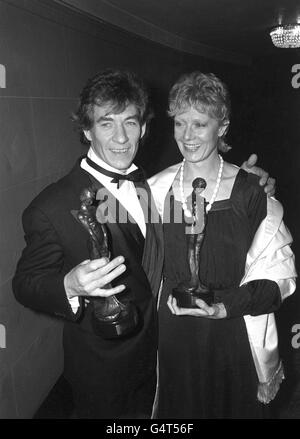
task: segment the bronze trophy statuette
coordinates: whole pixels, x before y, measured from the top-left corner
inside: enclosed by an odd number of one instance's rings
[[[99,297],[93,298],[89,298],[93,308],[91,324],[95,333],[105,339],[113,339],[130,334],[136,328],[138,321],[138,314],[135,305],[131,302],[122,303],[115,295],[105,298]],[[96,215],[97,208],[96,201],[96,191],[91,188],[86,188],[81,194],[80,198],[81,204],[77,216],[83,226],[89,234],[87,242],[90,260],[105,257],[109,260],[110,254],[108,246],[107,229],[106,225],[98,222]],[[110,283],[102,288],[111,288]]]
[[[213,304],[213,292],[202,283],[199,276],[200,262],[200,255],[204,237],[207,217],[206,206],[206,199],[200,195],[206,186],[206,181],[200,177],[193,180],[193,191],[187,202],[192,206],[192,223],[186,235],[187,241],[187,256],[190,272],[190,279],[186,281],[181,282],[177,287],[173,289],[173,296],[176,298],[178,306],[184,308],[199,308],[196,304],[196,299],[201,299],[209,305]]]

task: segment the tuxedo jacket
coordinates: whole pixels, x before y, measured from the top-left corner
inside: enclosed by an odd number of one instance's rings
[[[64,287],[64,277],[73,268],[84,260],[89,259],[87,243],[89,235],[77,218],[76,213],[80,207],[80,195],[83,189],[91,187],[94,178],[81,168],[79,161],[67,176],[45,188],[31,203],[24,212],[22,220],[25,236],[26,246],[18,263],[13,282],[13,289],[16,299],[25,306],[37,311],[54,315],[65,320],[63,340],[64,345],[65,375],[71,384],[75,395],[90,407],[94,417],[114,417],[131,414],[130,401],[138,401],[139,389],[148,386],[147,397],[149,401],[153,397],[154,387],[149,389],[149,382],[155,384],[154,378],[156,365],[157,331],[156,298],[159,286],[163,261],[163,249],[161,224],[146,224],[146,239],[134,221],[123,224],[111,223],[107,224],[112,257],[123,255],[127,269],[120,277],[116,279],[114,285],[125,284],[126,290],[117,296],[121,299],[128,295],[138,308],[139,316],[139,326],[134,335],[113,341],[105,340],[94,334],[91,325],[91,305],[85,306],[81,297],[78,312],[74,314],[67,299]],[[150,193],[148,185],[144,188]]]

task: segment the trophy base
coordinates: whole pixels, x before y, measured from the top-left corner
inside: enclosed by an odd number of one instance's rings
[[[103,318],[98,318],[93,312],[92,317],[92,326],[95,334],[105,339],[114,339],[125,336],[129,334],[134,331],[137,326],[138,322],[138,315],[136,307],[131,303],[125,310],[120,312],[118,316],[115,320],[111,320]]]
[[[176,299],[177,301],[177,305],[182,308],[199,308],[196,303],[196,299],[200,299],[207,303],[210,307],[213,302],[214,304],[214,297],[213,292],[210,291],[206,292],[198,292],[195,290],[187,291],[181,290],[177,288],[173,288],[173,295]]]

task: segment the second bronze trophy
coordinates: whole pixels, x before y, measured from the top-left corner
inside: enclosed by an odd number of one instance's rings
[[[199,177],[193,180],[193,192],[187,201],[191,206],[189,222],[186,227],[187,249],[187,258],[190,271],[190,279],[182,282],[175,288],[173,290],[173,296],[176,298],[178,306],[184,308],[198,308],[196,301],[198,299],[202,299],[210,306],[213,302],[213,292],[201,282],[199,273],[200,269],[201,256],[201,250],[205,234],[205,228],[207,220],[206,199],[200,195],[206,186],[206,181],[202,178]]]

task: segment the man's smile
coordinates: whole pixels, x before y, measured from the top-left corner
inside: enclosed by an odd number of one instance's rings
[[[123,153],[127,153],[130,149],[131,148],[125,148],[119,149],[119,148],[117,149],[111,149],[109,150],[113,153],[119,154]]]

